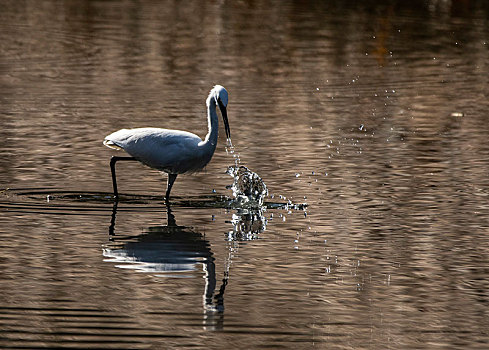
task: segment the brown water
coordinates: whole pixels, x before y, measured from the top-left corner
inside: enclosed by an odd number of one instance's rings
[[[0,10],[0,348],[134,349],[155,348],[218,348],[485,349],[489,347],[489,27],[489,6],[483,1],[366,1],[359,5],[344,1],[290,2],[259,1],[223,2],[2,1]],[[116,207],[111,198],[109,158],[118,153],[101,145],[105,135],[120,128],[147,126],[179,128],[205,136],[205,99],[213,84],[223,84],[231,94],[228,111],[234,145],[242,163],[262,176],[270,193],[267,203],[307,203],[307,210],[271,206],[260,213],[226,208],[223,196],[231,196],[227,167],[235,163],[222,137],[212,161],[203,173],[178,178],[173,189],[174,203],[169,213],[162,200],[166,179],[140,164],[118,164],[119,190],[125,195]]]

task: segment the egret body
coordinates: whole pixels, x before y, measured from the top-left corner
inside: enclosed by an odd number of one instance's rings
[[[230,130],[227,115],[228,94],[224,86],[216,85],[211,91],[206,101],[208,124],[208,132],[204,140],[192,133],[184,131],[158,128],[148,128],[122,129],[107,136],[104,141],[104,145],[116,149],[123,149],[132,157],[122,157],[116,156],[112,157],[110,164],[113,182],[114,196],[118,198],[115,168],[115,163],[120,160],[136,160],[152,168],[168,173],[168,182],[165,200],[168,201],[173,184],[178,174],[195,172],[204,168],[210,161],[216,148],[218,137],[218,122],[217,107],[219,107],[224,123],[227,139],[230,139]]]

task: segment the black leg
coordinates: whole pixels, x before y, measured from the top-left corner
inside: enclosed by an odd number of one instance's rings
[[[123,160],[128,161],[132,161],[137,160],[133,157],[129,157],[113,156],[110,161],[110,165],[112,177],[114,196],[117,200],[118,198],[118,194],[116,178],[115,165],[117,161]]]
[[[224,310],[224,295],[225,289],[228,283],[228,277],[229,279],[228,273],[225,273],[224,277],[222,281],[222,285],[221,286],[218,294],[214,296],[214,298],[216,301],[216,308],[219,312],[223,312]]]
[[[167,214],[167,226],[170,228],[178,228],[177,224],[176,223],[175,217],[170,206],[170,204],[167,200],[166,202]]]
[[[168,180],[167,189],[165,197],[165,202],[169,203],[169,198],[172,187],[177,177],[177,174],[168,174]]]
[[[111,217],[111,222],[109,228],[109,240],[113,241],[113,236],[115,236],[115,227],[118,204],[118,202],[119,201],[115,200],[113,205],[113,209]]]

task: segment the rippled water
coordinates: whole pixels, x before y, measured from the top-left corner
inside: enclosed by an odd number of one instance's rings
[[[489,8],[483,1],[449,1],[281,2],[268,1],[214,2],[2,1],[0,16],[0,348],[138,349],[149,348],[430,348],[486,349],[489,345],[489,149],[488,136]],[[171,207],[164,206],[165,177],[139,164],[118,164],[119,203],[113,203],[109,159],[118,153],[101,145],[104,137],[116,129],[147,126],[178,128],[206,135],[205,99],[213,84],[223,84],[229,92],[228,112],[234,146],[242,164],[263,178],[269,193],[263,209],[240,209],[228,205],[233,180],[226,172],[236,161],[222,134],[214,157],[204,172],[176,179]]]

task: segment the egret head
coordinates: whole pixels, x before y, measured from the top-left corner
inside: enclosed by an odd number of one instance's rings
[[[211,91],[210,95],[214,98],[215,102],[219,107],[223,120],[225,128],[227,139],[231,139],[230,133],[229,122],[228,124],[227,110],[226,110],[228,102],[228,93],[226,89],[222,86],[220,85],[216,85]]]
[[[215,85],[213,89],[214,93],[214,97],[217,103],[220,100],[224,106],[225,107],[227,107],[228,101],[228,93],[226,89],[223,86],[219,85]]]

